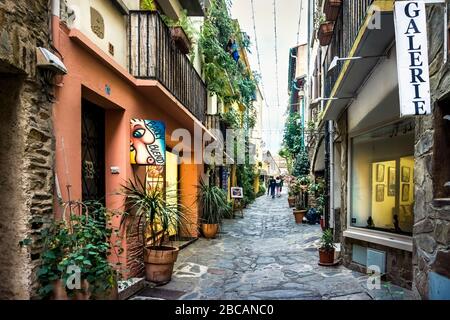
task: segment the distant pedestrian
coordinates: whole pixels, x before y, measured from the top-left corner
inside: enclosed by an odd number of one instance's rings
[[[281,185],[281,179],[282,178],[278,177],[276,179],[276,195],[277,197],[281,197],[280,189]]]
[[[269,181],[269,187],[270,193],[273,199],[275,198],[276,192],[276,188],[277,186],[276,181],[272,176],[271,179]]]

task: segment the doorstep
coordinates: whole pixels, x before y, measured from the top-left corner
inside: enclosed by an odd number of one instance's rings
[[[127,280],[118,281],[119,293],[119,300],[126,300],[137,293],[141,291],[145,288],[146,284],[145,282],[145,278],[131,278]]]

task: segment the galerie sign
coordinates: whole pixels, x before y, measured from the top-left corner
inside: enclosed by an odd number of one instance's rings
[[[425,3],[420,1],[397,1],[395,4],[395,22],[396,36],[398,75],[401,116],[420,115],[431,114],[429,73],[427,34]]]

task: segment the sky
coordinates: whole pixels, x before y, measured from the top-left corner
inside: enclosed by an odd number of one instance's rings
[[[255,12],[256,35],[258,43],[261,67],[262,82],[267,105],[263,110],[263,140],[265,144],[264,149],[276,154],[280,149],[282,144],[284,124],[289,101],[288,88],[288,75],[289,49],[299,44],[306,43],[307,39],[307,0],[253,0]],[[238,19],[242,30],[250,36],[252,44],[251,51],[249,58],[253,70],[259,72],[254,30],[253,25],[251,0],[234,0],[231,12],[233,18]],[[277,29],[278,73],[279,94],[280,106],[277,101],[277,79],[276,74],[274,12],[274,1],[276,5]],[[299,21],[301,4],[303,8],[302,20]],[[300,23],[300,37],[297,43],[297,35]]]

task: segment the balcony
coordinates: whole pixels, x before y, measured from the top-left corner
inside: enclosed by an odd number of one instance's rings
[[[324,97],[353,97],[378,62],[378,59],[372,58],[368,59],[340,61],[336,67],[329,71],[329,67],[334,57],[380,56],[386,53],[387,49],[391,46],[395,39],[395,34],[393,18],[393,1],[381,0],[348,0],[343,2],[339,16],[335,24],[333,37],[328,47],[323,66],[325,74],[324,85]],[[344,99],[329,101],[325,107],[324,120],[336,120],[349,101]],[[378,22],[380,27],[372,27],[372,22]]]
[[[144,79],[155,80],[160,83],[201,122],[203,122],[207,108],[207,90],[205,84],[185,54],[182,53],[174,44],[172,40],[170,30],[162,20],[158,13],[147,11],[130,11],[129,20],[129,72],[135,77],[139,79]]]
[[[216,137],[223,146],[224,144],[224,139],[226,139],[226,133],[227,127],[225,123],[222,120],[219,115],[206,115],[205,120],[205,125],[208,130],[219,130],[212,133],[215,135],[219,133],[220,131],[221,135]]]

